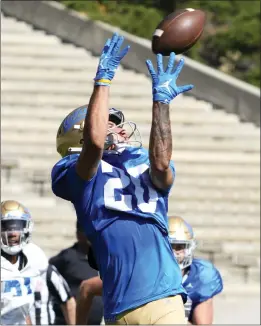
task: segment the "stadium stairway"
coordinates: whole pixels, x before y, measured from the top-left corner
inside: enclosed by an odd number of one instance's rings
[[[3,160],[1,172],[1,200],[15,199],[25,204],[31,210],[35,223],[33,239],[50,256],[72,243],[75,238],[75,215],[71,204],[57,198],[52,194],[50,184],[50,171],[59,158],[56,149],[56,132],[62,120],[71,110],[88,102],[91,92],[98,59],[85,49],[64,43],[57,37],[35,29],[29,24],[1,15],[1,89],[1,155]],[[252,124],[239,122],[238,116],[213,108],[212,104],[187,96],[180,95],[171,105],[171,115],[173,139],[173,159],[176,165],[176,181],[170,198],[169,213],[182,216],[193,225],[198,242],[198,256],[211,258],[220,269],[225,280],[234,285],[233,292],[238,290],[237,284],[245,282],[252,286],[253,291],[259,291],[260,235],[260,129]],[[144,147],[148,146],[151,119],[151,83],[148,77],[120,67],[111,88],[111,105],[124,111],[126,119],[136,122],[142,135]]]

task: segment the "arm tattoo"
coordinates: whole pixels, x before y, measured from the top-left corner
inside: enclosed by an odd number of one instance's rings
[[[153,106],[152,123],[150,137],[150,143],[149,147],[150,157],[151,164],[160,169],[168,168],[172,153],[172,139],[170,119],[169,109],[169,105],[158,102],[153,102]]]

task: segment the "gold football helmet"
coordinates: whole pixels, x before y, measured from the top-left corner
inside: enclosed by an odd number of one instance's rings
[[[84,105],[74,110],[69,114],[65,118],[62,122],[59,128],[57,133],[56,142],[57,152],[63,157],[70,154],[76,153],[80,153],[82,149],[83,143],[83,133],[85,118],[87,111],[88,105]],[[115,123],[116,127],[125,128],[127,127],[130,131],[128,135],[129,140],[125,143],[127,147],[128,143],[137,143],[140,148],[141,144],[141,139],[140,134],[137,128],[135,123],[131,122],[125,122],[124,116],[122,112],[113,108],[109,109],[109,120]],[[111,127],[108,132],[104,148],[107,149],[113,144],[116,145],[120,143],[117,140],[118,136],[116,132]],[[134,141],[129,139],[134,136]]]
[[[191,265],[193,258],[193,253],[196,247],[196,242],[194,236],[193,230],[189,223],[188,224],[185,220],[178,216],[170,216],[169,219],[169,237],[173,250],[173,252],[178,262],[181,269],[183,269]]]
[[[33,222],[30,214],[28,210],[25,206],[18,202],[14,200],[9,200],[1,202],[1,249],[10,255],[15,255],[21,251],[24,247],[30,240],[33,227]]]

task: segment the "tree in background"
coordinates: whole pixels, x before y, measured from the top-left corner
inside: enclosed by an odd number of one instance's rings
[[[188,8],[203,9],[207,14],[207,23],[201,39],[196,45],[185,54],[191,58],[260,87],[260,0],[222,0],[137,0],[127,1],[117,0],[77,1],[61,1],[70,8],[87,14],[91,19],[100,20],[119,27],[124,30],[135,35],[146,38],[151,39],[153,33],[157,24],[162,20],[162,18],[176,9]]]

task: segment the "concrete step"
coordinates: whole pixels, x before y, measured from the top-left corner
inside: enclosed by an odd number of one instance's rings
[[[217,228],[221,227],[225,228],[241,226],[247,228],[260,228],[260,219],[258,215],[250,215],[244,219],[245,215],[225,215],[211,217],[211,215],[198,215],[196,214],[190,218],[189,213],[182,217],[184,218],[194,227],[206,227]],[[229,248],[223,250],[229,253],[233,251],[237,251],[248,252],[253,249],[253,252],[257,252],[259,243],[253,242],[255,243],[235,242],[231,243],[224,242],[224,248]],[[75,219],[75,212],[73,206],[68,202],[62,200],[59,205],[56,209],[59,214],[61,218],[62,223],[70,223],[72,219]],[[36,219],[40,221],[53,221],[52,207],[50,211],[47,207],[37,215]],[[209,241],[204,241],[202,244],[200,241],[199,245],[207,246]],[[245,244],[246,248],[240,248],[244,246]],[[54,195],[50,195],[51,197]],[[213,242],[211,239],[211,243]],[[201,217],[201,219],[198,218]]]
[[[53,195],[51,185],[51,180],[45,183],[44,186],[37,184],[32,182],[32,176],[27,179],[22,180],[20,184],[12,182],[7,183],[3,180],[5,182],[1,182],[1,192],[7,195],[19,196],[23,194],[24,192],[29,193],[31,192],[40,197],[42,197],[41,191],[43,186],[44,190],[44,196],[48,197],[52,197]],[[49,178],[51,179],[50,175]],[[15,177],[12,178],[15,179]]]
[[[1,45],[4,47],[5,44],[17,44],[15,45],[23,44],[27,44],[32,46],[36,46],[39,44],[46,44],[50,45],[53,44],[57,44],[61,45],[62,44],[59,38],[53,35],[48,35],[43,32],[38,30],[34,30],[33,33],[25,34],[10,34],[2,33],[1,38]]]
[[[67,238],[59,236],[59,232],[57,229],[56,237],[51,236],[47,237],[42,237],[37,234],[34,229],[34,231],[32,237],[32,241],[36,244],[40,246],[45,252],[48,251],[52,251],[57,253],[63,249],[72,246],[75,241],[76,243],[76,239],[72,237],[67,237]]]
[[[218,125],[214,127],[208,126],[192,126],[176,125],[172,132],[173,140],[174,142],[176,137],[182,137],[186,135],[186,137],[194,135],[193,137],[209,137],[215,138],[217,132]],[[58,128],[60,124],[55,121],[52,121],[49,117],[44,120],[31,117],[30,122],[30,131],[48,132],[57,132]],[[15,120],[6,119],[1,121],[1,130],[2,134],[10,129],[11,124],[12,128],[16,128],[17,132],[29,132],[24,128],[24,124],[26,121],[26,119]],[[230,138],[234,139],[236,138],[240,139],[241,137],[251,141],[252,139],[257,140],[258,135],[255,131],[250,129],[240,134],[240,128],[235,128],[235,134]],[[150,130],[146,124],[139,124],[139,130],[141,134],[144,139],[149,138]],[[230,137],[231,128],[224,128],[224,137]],[[212,155],[205,153],[211,159]],[[255,154],[250,156],[250,159],[255,156]],[[245,156],[249,158],[249,154]],[[200,152],[197,156],[200,156]]]
[[[260,143],[258,139],[254,140],[250,143],[247,141],[243,141],[235,139],[225,139],[216,141],[211,138],[200,137],[196,137],[192,139],[189,137],[179,137],[177,141],[173,144],[173,150],[198,150],[211,152],[218,151],[240,152],[244,152],[249,153],[255,152],[259,153],[260,149]],[[32,137],[30,133],[24,135],[23,139],[17,133],[8,133],[4,132],[1,136],[2,144],[11,145],[18,144],[23,147],[24,146],[34,146],[35,144],[53,148],[53,139],[52,135],[45,137],[38,137]],[[149,147],[149,142],[146,137],[143,142],[143,146],[147,148]],[[19,115],[15,117],[11,117],[10,115],[10,119],[19,119]],[[63,120],[61,118],[57,124]],[[4,115],[2,112],[2,120]],[[172,123],[177,123],[177,121]]]
[[[183,217],[195,227],[207,226],[216,227],[224,226],[228,227],[240,225],[246,227],[260,227],[260,219],[258,214],[259,210],[257,204],[256,211],[256,215],[251,215],[248,213],[247,219],[245,215],[240,215],[239,211],[237,215],[233,215],[233,211],[230,215],[219,214],[215,215],[207,214],[208,213],[198,215],[194,210],[190,213],[187,210]],[[34,187],[33,185],[27,182],[23,182],[18,185],[14,184],[10,184],[2,183],[2,189],[1,187],[2,194],[8,195],[22,196],[24,191],[33,191]],[[67,211],[67,207],[63,213],[63,220],[66,221],[71,219],[71,215],[75,211]],[[53,196],[50,183],[46,183],[45,189],[48,190],[48,196],[54,197]],[[170,203],[170,212],[176,204],[177,197],[174,197]],[[53,218],[49,211],[47,210],[47,215],[50,214],[51,219]],[[212,197],[205,196],[210,201]],[[62,204],[67,204],[67,202],[62,200]],[[240,203],[240,207],[243,202],[242,200]],[[174,214],[177,214],[176,209]],[[45,220],[46,216],[42,219]],[[222,203],[226,202],[222,200]],[[251,202],[247,200],[248,203]],[[43,213],[41,213],[40,218]]]
[[[31,34],[33,30],[33,27],[30,25],[22,21],[18,21],[14,18],[9,16],[8,18],[2,15],[2,12],[1,14],[1,29],[3,34],[14,33],[14,32],[18,34],[27,32],[28,30]]]
[[[211,169],[207,171],[209,173],[205,173],[199,169],[199,172],[195,167],[195,172],[191,171],[190,165],[182,164],[176,164],[177,170],[175,184],[173,190],[177,187],[195,187],[197,186],[202,189],[221,189],[239,188],[243,187],[247,189],[256,189],[258,192],[260,188],[260,178],[256,177],[259,175],[258,168],[252,171],[253,174],[244,174],[245,169],[239,167],[241,166],[231,166],[231,169],[227,170],[218,170],[217,168],[212,170]],[[37,169],[37,166],[34,166],[34,169],[14,169],[12,172],[13,177],[19,182],[27,180],[32,175],[33,171]],[[50,170],[44,169],[44,165],[40,167],[42,173],[48,178],[50,177]],[[5,173],[2,173],[2,184],[4,184],[5,178]],[[228,173],[231,171],[238,173],[238,175],[233,173],[227,175],[224,173]],[[61,158],[57,155],[57,161]],[[3,152],[3,160],[5,156]],[[2,137],[2,143],[3,141],[3,135]],[[41,142],[38,143],[41,145]],[[194,172],[192,175],[191,172]],[[240,178],[237,176],[240,175]],[[258,174],[254,174],[254,172]]]
[[[194,176],[201,176],[202,178],[206,176],[218,176],[222,177],[233,176],[250,176],[250,175],[258,177],[260,172],[258,165],[252,165],[250,169],[246,169],[241,165],[237,163],[221,163],[216,165],[214,164],[210,164],[206,166],[197,162],[195,164],[191,163],[182,162],[182,164],[179,162],[175,162],[176,168],[176,182],[178,183],[179,178],[181,178],[185,173],[187,177]]]
[[[50,105],[50,109],[58,107],[68,108],[73,109],[88,103],[90,95],[90,89],[89,92],[87,87],[85,96],[73,95],[72,93],[70,96],[64,95],[53,95],[47,96],[44,94],[35,94],[33,103],[32,100],[32,96],[29,94],[20,93],[16,92],[15,94],[3,93],[1,99],[1,105],[18,105],[19,103],[23,106],[34,106],[36,110],[38,106],[45,106]],[[151,105],[151,100],[149,97],[138,102],[134,99],[128,99],[128,101],[122,97],[111,97],[110,102],[110,106],[121,108],[122,110],[133,109],[140,109],[144,107],[150,108],[152,104]]]
[[[250,280],[254,282],[260,283],[260,268],[258,268],[252,267],[254,268],[249,268],[248,272],[248,276],[249,280]]]
[[[1,69],[1,79],[4,80],[20,81],[41,82],[55,82],[60,83],[69,82],[73,82],[77,85],[85,84],[86,86],[93,84],[93,79],[95,76],[95,71],[96,67],[90,68],[86,71],[76,71],[64,70],[56,69],[56,67],[49,71],[45,69],[38,67],[33,68],[35,69],[27,69],[22,67],[3,66]],[[128,86],[140,84],[144,88],[151,86],[151,82],[149,78],[141,74],[137,74],[133,72],[128,70],[127,72],[128,76]],[[126,80],[126,70],[119,69],[113,81],[114,85],[121,84]],[[39,45],[36,46],[39,48]]]
[[[201,127],[210,124],[210,125],[214,124],[218,125],[222,123],[228,125],[238,127],[237,123],[233,117],[234,116],[228,116],[228,119],[222,115],[218,114],[216,115],[212,115],[204,111],[200,112],[194,112],[193,110],[189,113],[180,111],[175,112],[171,112],[171,122],[176,125],[177,124],[181,124],[186,126],[193,125],[197,125]],[[31,109],[28,107],[18,107],[3,106],[2,111],[2,116],[8,118],[12,118],[14,117],[28,120],[37,118],[38,119],[49,119],[58,123],[60,123],[67,114],[72,111],[69,109],[56,109],[52,114],[52,120],[47,115],[50,111],[50,107],[40,107],[36,110]],[[128,111],[126,117],[128,121],[132,121],[136,122],[138,127],[146,122],[151,124],[151,117],[149,112],[137,112],[133,115],[131,111]],[[218,137],[218,136],[213,139],[213,144],[221,144],[225,147],[226,142],[230,140],[222,136]],[[249,145],[251,150],[253,145],[242,138],[243,146]],[[233,146],[239,147],[240,142],[237,140],[233,140]],[[257,138],[254,144],[259,149],[258,144]],[[259,134],[258,128],[256,131],[257,135]],[[133,118],[129,118],[131,113]],[[224,119],[227,122],[223,123]],[[252,130],[252,125],[249,129]],[[187,135],[184,135],[185,140]],[[189,139],[193,142],[193,139]]]
[[[260,238],[260,233],[259,229],[255,228],[248,228],[247,230],[242,226],[240,227],[236,227],[232,229],[221,227],[217,229],[210,227],[194,227],[195,235],[199,241],[211,238],[213,240],[227,241],[231,239],[231,240],[244,241],[258,241]],[[70,226],[66,223],[62,223],[58,220],[54,220],[53,223],[49,222],[45,226],[45,223],[41,224],[38,223],[37,233],[43,235],[50,233],[50,228],[59,230],[61,236],[68,236],[68,229],[70,232]]]
[[[29,82],[25,83],[22,81],[16,82],[10,81],[2,81],[1,85],[2,89],[6,94],[20,92],[32,94],[39,94],[44,95],[57,94],[62,95],[66,94],[67,96],[71,94],[74,95],[91,96],[92,89],[85,84],[63,83]],[[151,97],[150,90],[144,92],[144,89],[138,85],[133,85],[130,87],[128,87],[128,93],[125,85],[120,85],[114,88],[113,93],[114,96],[124,96],[138,98],[136,97],[150,99]]]
[[[232,227],[241,225],[247,227],[260,227],[260,216],[258,215],[248,215],[247,217],[244,215],[236,214],[238,215],[226,215],[222,214],[222,215],[213,216],[205,214],[195,215],[197,214],[189,213],[187,211],[186,216],[182,216],[194,227],[199,226],[206,226],[217,227],[221,226]]]
[[[197,145],[202,147],[202,149],[208,150],[211,145],[214,150],[222,151],[222,147],[224,143],[223,152],[229,149],[229,150],[236,151],[241,150],[246,152],[257,151],[259,146],[258,141],[259,138],[255,135],[247,135],[247,137],[242,136],[236,137],[225,137],[222,139],[217,139],[214,133],[212,136],[211,134],[207,135],[208,129],[199,125],[189,128],[176,122],[173,122],[175,128],[173,128],[173,149],[182,147],[184,149],[190,145],[195,148]],[[38,118],[31,113],[27,120],[25,117],[18,116],[15,120],[12,116],[2,120],[1,124],[3,137],[6,137],[6,142],[9,138],[11,143],[14,140],[21,139],[19,134],[11,133],[9,128],[11,123],[15,123],[15,127],[17,131],[23,134],[26,140],[31,139],[31,142],[40,142],[44,144],[52,143],[53,139],[48,136],[49,132],[56,133],[58,128],[64,117],[57,119],[51,119],[51,114],[47,111],[45,117]],[[140,130],[143,142],[143,147],[148,148],[149,142],[149,128],[143,123],[138,125],[139,130]],[[38,133],[37,130],[41,131],[48,132],[45,137],[41,137],[41,133]],[[23,128],[24,123],[30,123],[30,129]],[[191,139],[191,128],[195,131],[195,135]],[[34,138],[30,135],[35,133]],[[251,145],[247,146],[250,141]],[[185,132],[188,131],[188,136]],[[184,144],[184,148],[181,146]]]
[[[67,229],[62,226],[61,226],[57,229],[55,225],[50,224],[49,230],[48,232],[48,227],[42,229],[42,226],[39,227],[36,223],[34,226],[33,233],[33,241],[41,246],[44,251],[47,249],[51,249],[53,251],[57,250],[57,252],[71,245],[75,242],[75,232],[74,225],[70,226],[72,227]],[[44,230],[45,232],[42,231]]]
[[[201,101],[198,101],[187,96],[180,96],[175,99],[175,102],[171,102],[170,106],[171,108],[170,115],[171,119],[181,116],[187,117],[187,119],[191,119],[192,116],[198,123],[210,120],[217,119],[217,122],[229,121],[238,123],[238,118],[234,115],[223,112],[224,111],[213,110],[207,106],[205,102]],[[24,106],[21,104],[20,106],[15,104],[15,102],[11,104],[3,106],[3,113],[8,114],[13,114],[9,111],[14,111],[23,115],[34,112],[36,116],[41,116],[51,109],[49,105],[41,105],[37,104],[37,110],[35,110],[32,104]],[[151,121],[152,115],[152,109],[151,96],[148,96],[150,105],[142,108],[142,111],[140,106],[138,112],[134,109],[124,110],[126,120],[136,120],[137,117],[140,121],[147,120]],[[57,106],[54,113],[54,119],[64,117],[68,111],[68,113],[73,110],[67,106],[63,107]],[[111,92],[113,98],[115,93],[119,88],[122,92],[121,97],[125,98],[126,92],[122,86],[122,82],[120,79],[121,86],[115,85],[115,92]],[[93,77],[86,83],[84,81],[85,89],[86,94],[86,89],[92,91]],[[72,82],[76,85],[78,85],[75,81],[57,81],[56,84],[71,84]],[[128,85],[128,87],[133,89],[142,88],[142,86],[136,83]],[[19,83],[28,83],[28,80],[19,81]],[[18,81],[13,81],[8,78],[7,81],[17,82]],[[78,87],[82,87],[82,83],[80,82]],[[250,125],[250,123],[245,123],[244,126]],[[45,83],[54,83],[48,81]],[[147,90],[143,93],[147,94]],[[67,93],[68,89],[64,92]],[[123,110],[120,106],[119,109]],[[4,84],[6,81],[2,81]]]
[[[260,238],[260,232],[259,228],[246,228],[242,226],[234,227],[233,229],[229,229],[224,227],[214,228],[201,226],[203,227],[194,227],[194,231],[197,238],[197,239],[202,240],[206,240],[210,238],[213,240],[218,240],[222,241],[227,240],[248,241],[246,240],[254,241],[252,240],[258,241]]]
[[[199,200],[206,199],[210,201],[222,200],[225,202],[229,201],[233,202],[237,202],[260,203],[260,191],[247,189],[243,188],[237,189],[228,189],[224,188],[218,190],[213,187],[212,189],[200,189],[197,187],[190,187],[189,189],[180,185],[175,187],[172,192],[172,196],[176,201],[181,200],[188,198],[195,200]],[[33,176],[28,175],[28,179],[24,181],[21,185],[3,182],[1,186],[2,191],[10,192],[19,194],[25,191],[25,189],[34,189],[38,188],[30,181],[33,179]],[[51,194],[52,193],[51,186],[51,173],[50,171],[46,178],[45,191]],[[221,217],[216,217],[216,223],[212,217],[210,221],[214,224],[218,224],[218,220]],[[236,224],[236,221],[233,222]]]
[[[224,200],[218,201],[214,201],[214,202],[206,200],[196,201],[188,199],[183,201],[182,200],[176,201],[175,197],[171,196],[169,202],[169,210],[168,215],[176,215],[187,216],[187,212],[191,212],[192,208],[195,214],[201,214],[205,215],[208,214],[213,216],[217,214],[226,216],[231,214],[233,215],[242,214],[246,214],[247,217],[248,214],[256,216],[260,215],[260,209],[259,205],[247,203],[227,203],[222,201]]]
[[[258,176],[260,172],[260,169],[258,165],[253,165],[247,169],[246,169],[244,165],[220,163],[219,165],[210,164],[206,166],[205,164],[200,163],[176,162],[176,169],[177,173],[175,182],[178,183],[179,178],[183,176],[190,177],[190,175],[197,176],[202,178],[210,176],[212,177],[215,176],[222,178],[229,176],[240,177],[242,176],[247,177]],[[18,155],[8,156],[17,159],[21,170],[33,170],[41,168],[42,170],[46,170],[46,173],[50,173],[50,172],[53,167],[61,158],[57,152],[57,156],[52,156],[47,160],[42,158],[28,157],[21,158],[17,158]],[[1,150],[2,156],[7,153],[2,152]],[[55,147],[55,140],[54,145]]]
[[[19,26],[15,24],[10,24],[2,23],[1,26],[1,30],[2,34],[15,35],[21,35],[23,34],[27,36],[31,34],[33,33],[31,32],[37,31],[30,25],[26,24],[22,24]],[[19,46],[18,49],[19,51]]]
[[[177,203],[171,199],[169,203],[169,215],[181,215],[196,228],[200,228],[204,227],[211,228],[229,228],[238,226],[246,227],[247,229],[251,228],[260,229],[260,221],[257,219],[260,213],[260,209],[259,205],[251,205],[248,203],[236,203],[230,207],[226,206],[224,202],[222,201],[218,203],[210,200],[206,203],[203,202],[201,206],[194,208],[194,216],[201,214],[204,216],[214,216],[219,214],[218,211],[223,211],[220,219],[216,218],[209,222],[205,219],[202,218],[202,223],[199,223],[198,219],[193,217],[189,218],[190,214],[187,214],[192,207],[188,204],[192,201],[189,197],[186,201]],[[15,198],[18,200],[24,201],[33,200],[30,196],[30,192],[32,192],[34,188],[27,190],[28,197],[25,198],[23,193],[19,192],[13,192],[6,189],[2,189],[2,198],[6,199]],[[39,197],[38,193],[35,189],[34,195],[37,200],[35,206],[39,205],[43,202],[47,202],[48,206],[52,208],[59,199],[50,191],[48,197]],[[236,224],[237,216],[244,212],[250,216],[245,222],[239,216],[238,221],[242,223]],[[64,218],[65,220],[70,219],[71,214],[71,210],[67,213],[65,209]],[[62,202],[68,203],[66,202],[62,200]],[[222,219],[223,215],[225,219]]]
[[[1,102],[2,106],[26,106],[36,110],[38,107],[49,106],[50,109],[59,109],[59,108],[72,110],[73,109],[88,103],[90,96],[91,92],[90,88],[86,87],[86,91],[85,96],[81,96],[72,94],[68,96],[64,94],[59,96],[59,94],[46,96],[45,94],[34,94],[34,102],[32,102],[32,98],[30,94],[25,94],[21,92],[16,92],[15,96],[9,93],[3,93],[1,98]],[[109,105],[111,107],[119,108],[125,112],[135,110],[139,110],[143,109],[148,110],[148,114],[151,115],[151,111],[152,103],[151,96],[148,95],[146,98],[143,98],[138,101],[128,96],[128,92],[123,93],[120,97],[112,94]],[[190,107],[190,111],[193,108],[196,113],[198,110],[202,111],[203,104],[200,102],[189,102],[176,98],[174,102],[172,102],[170,107],[175,107],[180,110],[186,107]],[[232,137],[233,135],[232,131],[228,134]],[[128,119],[127,114],[125,119]]]
[[[246,241],[230,240],[226,241],[212,240],[209,239],[205,240],[196,240],[196,249],[194,253],[196,257],[203,258],[207,260],[211,260],[214,264],[221,265],[227,262],[227,263],[235,265],[237,267],[241,268],[243,265],[237,262],[241,261],[246,262],[245,258],[252,257],[251,259],[247,261],[247,265],[254,267],[258,267],[258,258],[260,254],[260,241]],[[218,227],[223,227],[222,222]],[[244,223],[240,226],[247,227]],[[192,227],[195,227],[194,223]]]
[[[203,111],[196,112],[192,109],[187,113],[188,109],[184,111],[175,110],[175,112],[171,111],[170,119],[174,123],[180,123],[188,125],[193,124],[203,125],[210,124],[220,124],[220,123],[232,125],[238,123],[237,118],[232,115],[225,115],[218,111],[214,112],[212,115],[211,112]],[[19,106],[15,107],[7,106],[3,106],[1,113],[3,117],[10,118],[17,117],[26,118],[30,118],[32,116],[39,119],[46,118],[47,113],[51,109],[48,107],[40,107],[36,110],[33,110],[28,107],[23,107]],[[127,113],[127,117],[129,121],[133,121],[138,124],[146,122],[151,123],[151,114],[146,110],[144,111],[135,112],[129,111]],[[71,110],[57,109],[52,112],[52,120],[55,121],[56,120],[60,122],[68,112],[69,114]],[[220,137],[217,137],[216,142],[222,142],[224,138]],[[136,90],[136,86],[132,89]],[[251,146],[252,144],[247,143]],[[137,86],[137,88],[141,88]]]
[[[1,192],[1,201],[10,200],[15,200],[20,202],[26,206],[31,212],[34,208],[38,210],[40,209],[55,208],[57,204],[57,200],[55,196],[52,197],[54,198],[48,197],[44,197],[40,198],[35,194],[30,193],[12,196],[11,195],[4,192]]]
[[[241,269],[231,265],[231,263],[229,264],[225,264],[221,265],[215,264],[216,267],[219,271],[223,280],[224,288],[226,283],[231,285],[233,284],[237,284],[240,282],[244,283],[244,271]]]
[[[234,190],[224,188],[219,190],[211,189],[210,192],[209,189],[201,189],[197,187],[194,188],[190,187],[189,189],[185,187],[178,186],[173,188],[172,193],[173,198],[177,200],[184,200],[187,198],[192,198],[196,200],[202,200],[206,199],[216,201],[221,200],[225,202],[229,201],[232,202],[239,202],[237,201],[243,202],[245,201],[251,203],[260,203],[260,191],[254,190],[252,191],[248,189]]]
[[[6,66],[6,67],[10,66],[15,67],[20,67],[32,69],[35,67],[40,68],[51,69],[53,66],[55,69],[70,70],[78,70],[82,71],[87,70],[90,66],[92,70],[94,66],[98,67],[98,58],[94,58],[94,56],[92,60],[71,60],[71,58],[57,57],[53,57],[51,61],[49,58],[43,57],[39,58],[33,57],[21,57],[13,56],[7,55],[9,56],[1,56],[1,64]],[[44,38],[42,42],[47,42]],[[43,39],[39,38],[39,42]]]
[[[61,244],[63,240],[64,241],[68,243],[69,242],[73,243],[74,240],[75,242],[75,229],[72,225],[70,228],[67,224],[66,226],[56,223],[51,223],[48,225],[42,225],[37,223],[34,227],[34,235],[35,239],[39,239],[42,238],[52,243],[54,238],[58,238],[61,239]]]
[[[224,287],[224,292],[225,290],[227,285],[232,286],[240,283],[245,286],[247,286],[250,284],[256,284],[257,287],[259,285],[258,281],[255,276],[253,277],[249,275],[246,279],[246,277],[243,270],[237,269],[238,268],[233,268],[223,267],[225,268],[220,270],[223,281]]]
[[[176,141],[173,147],[173,154],[174,156],[177,150],[178,152],[185,151],[199,151],[204,152],[208,151],[209,154],[222,152],[223,153],[238,154],[236,153],[256,154],[258,155],[259,151],[258,146],[260,145],[256,142],[253,142],[251,146],[248,146],[247,142],[243,143],[237,140],[233,141],[233,140],[225,142],[215,142],[210,138],[196,137],[192,140],[188,138],[179,137],[178,141]],[[52,130],[46,134],[36,133],[36,137],[32,137],[29,129],[27,133],[23,133],[23,137],[19,134],[15,134],[11,132],[3,131],[1,137],[3,145],[9,149],[11,153],[15,147],[19,147],[19,152],[30,152],[39,150],[39,145],[47,152],[51,153],[54,149],[54,140],[56,136],[56,131]],[[142,145],[146,148],[150,146],[145,140]]]
[[[221,178],[213,175],[202,177],[196,175],[194,176],[188,176],[185,174],[183,174],[178,170],[175,182],[175,186],[180,187],[197,187],[201,189],[213,189],[211,188],[220,189],[227,189],[233,188],[238,189],[242,187],[249,189],[256,189],[258,192],[260,188],[260,180],[258,180],[256,176],[251,177],[251,176],[248,177],[242,176],[242,178],[237,178],[233,176],[229,176],[225,178]]]
[[[68,44],[62,44],[62,46],[44,46],[36,47],[31,45],[25,44],[7,44],[2,45],[1,53],[3,56],[7,56],[16,57],[16,56],[23,57],[33,57],[40,58],[45,57],[51,59],[55,57],[63,58],[67,58],[67,57],[71,59],[73,57],[79,59],[83,59],[83,60],[92,58],[89,52],[82,48],[76,47],[72,45]],[[29,34],[31,31],[29,28]]]
[[[254,254],[248,254],[243,256],[239,253],[232,255],[232,260],[233,264],[241,268],[244,268],[250,266],[256,267],[260,267],[260,256],[253,253]]]
[[[222,243],[222,251],[223,251],[228,254],[234,254],[240,252],[240,254],[254,255],[259,255],[260,253],[260,242],[242,242],[237,241],[233,242],[226,242]],[[245,224],[241,224],[242,226]]]
[[[254,153],[250,156],[246,154],[242,153],[216,152],[212,152],[210,157],[209,153],[196,151],[194,153],[191,151],[181,151],[175,150],[173,154],[175,162],[184,162],[188,163],[192,162],[206,164],[204,165],[213,164],[223,164],[227,163],[229,164],[248,165],[249,167],[254,166],[260,166],[260,157],[258,154]],[[36,159],[41,158],[47,159],[58,158],[55,147],[44,147],[40,148],[36,146],[21,147],[18,145],[5,145],[7,144],[1,146],[1,152],[7,154],[11,156],[19,155],[20,157]]]
[[[240,283],[233,286],[232,288],[227,285],[222,293],[215,297],[214,302],[214,316],[213,325],[220,325],[224,324],[229,325],[260,325],[260,288],[259,292],[255,289],[257,286],[256,284],[249,286],[243,286]],[[246,293],[243,295],[242,290],[238,291],[236,287],[245,289]]]

